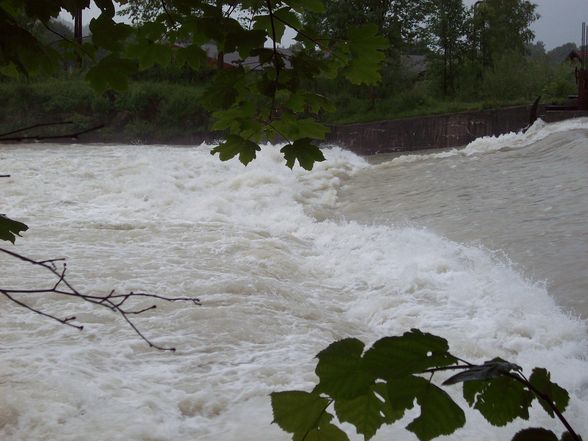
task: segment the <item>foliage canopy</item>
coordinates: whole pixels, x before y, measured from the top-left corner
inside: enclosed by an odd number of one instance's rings
[[[368,24],[349,29],[344,38],[328,39],[304,27],[298,18],[305,13],[323,11],[323,4],[317,0],[247,0],[238,2],[166,0],[157,4],[124,0],[95,0],[101,14],[90,21],[91,39],[79,44],[63,36],[59,44],[68,50],[60,51],[39,40],[23,22],[35,22],[51,29],[51,21],[63,10],[72,13],[89,6],[89,0],[61,0],[27,1],[6,0],[0,3],[0,73],[4,75],[29,75],[58,68],[60,59],[82,56],[94,60],[94,64],[86,74],[86,78],[98,92],[126,89],[129,79],[138,72],[156,65],[163,66],[173,63],[198,68],[208,67],[211,61],[205,45],[213,45],[219,54],[236,53],[238,59],[230,68],[216,70],[203,96],[204,104],[214,117],[213,129],[224,132],[225,140],[211,152],[224,160],[237,156],[245,164],[254,159],[262,141],[281,140],[287,144],[282,150],[286,164],[291,168],[296,161],[306,169],[311,169],[314,163],[324,159],[317,145],[327,132],[326,127],[316,122],[313,117],[330,106],[323,96],[305,90],[301,85],[316,78],[341,76],[355,84],[375,84],[380,78],[379,69],[387,44],[385,38],[377,34],[377,26]],[[116,20],[115,5],[148,12],[133,26]],[[303,49],[295,52],[279,51],[278,45],[286,28],[292,28]]]

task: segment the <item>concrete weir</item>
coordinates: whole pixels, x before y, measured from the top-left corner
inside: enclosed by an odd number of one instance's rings
[[[505,108],[447,114],[364,123],[331,126],[331,131],[325,140],[325,144],[336,144],[361,155],[381,153],[464,146],[478,137],[497,135],[520,130],[529,124],[531,106],[518,106]],[[538,114],[543,120],[551,122],[588,115],[586,111],[545,112],[542,108]]]

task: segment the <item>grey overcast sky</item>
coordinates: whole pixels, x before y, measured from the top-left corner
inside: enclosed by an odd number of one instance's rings
[[[537,4],[537,11],[541,17],[536,21],[532,27],[535,33],[536,41],[544,41],[547,50],[549,50],[568,42],[573,42],[579,45],[581,38],[581,24],[583,21],[588,23],[588,0],[532,0],[533,3]],[[463,0],[467,6],[474,4],[476,0]]]
[[[588,0],[531,0],[538,6],[537,10],[541,17],[536,21],[532,27],[535,33],[536,41],[544,41],[547,51],[568,42],[573,42],[579,45],[581,38],[581,24],[583,21],[588,23]],[[91,17],[96,15],[99,10],[93,5],[90,12],[85,12],[85,21],[88,22]],[[467,6],[474,4],[476,0],[463,0]],[[71,16],[62,14],[62,18],[67,21],[71,20]],[[288,45],[292,42],[283,41],[283,44]]]

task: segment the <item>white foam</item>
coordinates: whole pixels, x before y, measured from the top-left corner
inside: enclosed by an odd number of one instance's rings
[[[113,286],[122,291],[133,289],[202,297],[204,307],[166,306],[136,322],[158,342],[177,345],[179,354],[152,352],[115,315],[65,300],[37,303],[57,311],[72,311],[89,325],[82,334],[46,321],[2,299],[0,306],[6,314],[0,326],[0,438],[10,440],[85,440],[288,440],[272,423],[268,395],[271,391],[309,387],[314,378],[314,355],[335,339],[353,335],[367,342],[416,327],[447,337],[455,353],[476,362],[499,355],[528,368],[538,365],[553,370],[553,379],[573,392],[568,416],[581,433],[587,433],[588,375],[586,324],[563,314],[543,287],[523,278],[507,264],[480,248],[454,243],[425,230],[322,220],[336,205],[337,190],[354,173],[369,166],[359,157],[339,149],[327,150],[328,161],[317,165],[313,173],[285,168],[278,147],[266,146],[257,161],[245,168],[236,161],[222,163],[208,153],[208,146],[186,149],[166,147],[46,146],[41,149],[21,147],[3,151],[4,165],[13,175],[5,190],[10,213],[31,223],[31,231],[16,246],[23,253],[46,257],[69,256],[71,278],[80,289],[107,293]],[[468,410],[474,424],[451,439],[490,440],[509,433],[492,427]],[[39,275],[25,273],[4,259],[3,283],[26,280],[39,284]],[[400,425],[382,433],[375,439],[411,439]],[[532,413],[535,423],[557,427],[536,408]]]
[[[588,129],[588,118],[577,118],[549,124],[539,119],[526,131],[512,132],[496,136],[488,136],[477,138],[465,147],[460,149],[453,149],[441,152],[422,155],[414,154],[410,154],[399,156],[391,161],[398,164],[431,159],[442,159],[458,155],[465,156],[472,156],[482,154],[491,153],[505,149],[513,149],[525,147],[538,142],[553,134],[579,129]]]

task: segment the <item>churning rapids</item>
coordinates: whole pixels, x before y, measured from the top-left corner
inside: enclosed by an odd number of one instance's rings
[[[288,440],[288,436],[272,423],[269,395],[272,391],[309,388],[314,378],[314,355],[335,339],[352,336],[370,343],[382,336],[399,334],[414,327],[446,337],[454,354],[478,363],[498,355],[529,369],[539,365],[552,371],[553,379],[571,392],[571,404],[566,414],[578,432],[588,437],[588,337],[586,324],[588,279],[588,118],[547,125],[539,122],[527,133],[478,140],[463,149],[429,154],[363,159],[336,147],[326,151],[327,160],[310,173],[286,168],[277,148],[268,145],[246,169],[236,160],[224,163],[209,154],[210,147],[51,145],[1,146],[0,172],[13,175],[1,181],[2,210],[31,226],[12,250],[39,259],[67,257],[69,280],[80,290],[103,293],[134,290],[200,297],[204,305],[160,304],[157,310],[135,318],[139,327],[157,343],[176,345],[178,353],[151,351],[116,314],[71,300],[36,297],[25,301],[61,315],[75,314],[86,327],[82,333],[35,315],[1,297],[0,301],[0,438],[4,441],[207,441]],[[451,440],[507,440],[517,428],[542,425],[561,432],[563,428],[534,405],[530,419],[505,428],[492,427],[475,412],[467,410],[468,425],[451,436]],[[0,287],[52,285],[45,275],[6,257],[1,257]],[[401,423],[380,432],[375,439],[413,440]],[[465,406],[456,386],[449,391]]]

